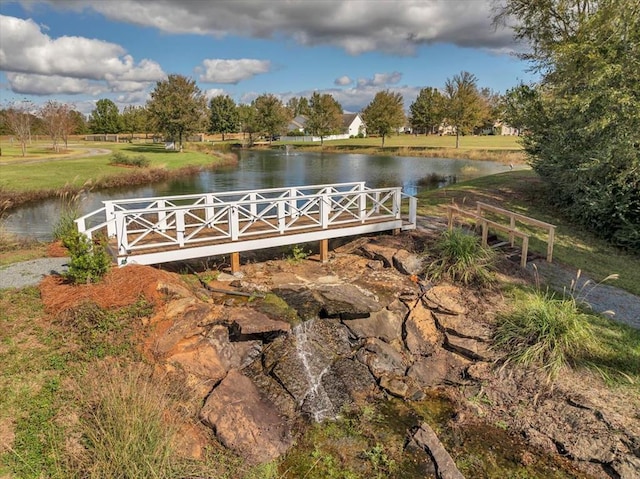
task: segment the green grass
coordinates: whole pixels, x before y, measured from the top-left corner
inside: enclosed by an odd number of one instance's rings
[[[165,150],[163,145],[153,144],[131,144],[91,143],[83,146],[90,148],[109,148],[109,153],[96,156],[80,158],[64,158],[34,162],[25,162],[15,161],[8,164],[0,165],[0,188],[7,191],[20,192],[62,189],[66,187],[82,187],[83,185],[100,183],[109,177],[126,177],[131,175],[133,169],[110,164],[111,152],[121,152],[129,156],[135,156],[142,155],[149,160],[149,169],[175,170],[189,166],[200,167],[211,166],[221,162],[220,158],[204,152],[184,150],[183,153]],[[143,168],[135,168],[133,172],[139,172]]]
[[[436,257],[426,268],[426,275],[432,280],[437,281],[443,279],[469,284],[473,283],[482,284],[491,282],[492,278],[490,270],[495,257],[493,250],[480,244],[480,239],[477,235],[468,233],[458,227],[443,232],[433,252],[427,252]]]
[[[619,274],[618,278],[610,284],[640,296],[640,257],[625,252],[596,237],[581,227],[568,223],[561,214],[547,203],[548,193],[536,173],[530,170],[518,170],[484,177],[453,185],[437,190],[426,191],[419,194],[418,214],[446,216],[445,206],[453,202],[466,209],[475,209],[476,200],[491,203],[516,212],[557,226],[553,258],[554,263],[566,264],[582,271],[598,283],[611,274]],[[531,235],[529,249],[546,258],[547,234],[543,229],[519,227]]]

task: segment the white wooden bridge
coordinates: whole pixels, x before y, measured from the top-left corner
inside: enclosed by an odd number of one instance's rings
[[[323,261],[327,259],[328,239],[391,230],[416,229],[416,198],[403,193],[400,187],[368,188],[364,182],[325,185],[304,186],[147,198],[139,198],[104,201],[103,207],[76,220],[78,230],[90,239],[98,233],[106,234],[109,242],[109,249],[119,266],[130,264],[153,264],[204,257],[232,254],[232,271],[239,268],[239,252],[316,241],[320,241],[320,256]]]

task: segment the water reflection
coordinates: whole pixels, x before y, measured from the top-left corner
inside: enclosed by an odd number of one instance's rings
[[[225,167],[214,171],[205,171],[192,176],[141,187],[93,192],[83,197],[80,206],[80,213],[84,214],[101,207],[104,200],[138,197],[147,197],[223,191],[256,189],[343,182],[365,181],[369,187],[402,186],[406,193],[414,195],[423,189],[432,189],[457,181],[462,181],[509,170],[509,166],[491,162],[482,162],[458,159],[425,158],[308,152],[271,150],[267,151],[240,151],[238,166]],[[61,204],[59,200],[54,199],[13,210],[5,222],[5,228],[10,232],[43,240],[50,240],[52,229],[59,217]],[[420,180],[434,175],[445,180],[436,182]]]

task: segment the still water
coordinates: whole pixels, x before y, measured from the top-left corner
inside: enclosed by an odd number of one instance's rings
[[[79,207],[81,215],[101,207],[103,200],[239,190],[363,181],[370,187],[401,186],[406,193],[413,195],[425,188],[436,188],[455,181],[461,181],[506,171],[509,167],[499,163],[452,159],[402,157],[394,156],[374,156],[358,154],[343,154],[268,150],[264,151],[240,151],[238,165],[210,171],[204,171],[192,176],[155,184],[124,189],[114,189],[91,192],[82,197]],[[50,240],[52,229],[58,220],[62,206],[57,198],[14,209],[5,221],[5,229],[24,237],[31,237],[41,240]],[[431,175],[438,175],[445,178],[444,182],[423,186],[419,180]]]

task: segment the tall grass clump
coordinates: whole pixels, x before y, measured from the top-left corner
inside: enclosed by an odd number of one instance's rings
[[[85,191],[74,192],[69,189],[65,189],[58,195],[60,202],[60,215],[57,221],[54,225],[52,233],[54,239],[61,240],[65,237],[76,231],[75,219],[79,217],[79,205],[81,196]]]
[[[173,446],[177,431],[177,426],[167,419],[167,412],[170,408],[170,397],[167,385],[152,376],[151,367],[138,363],[124,366],[103,364],[88,382],[87,393],[87,414],[82,421],[82,432],[86,442],[86,454],[84,468],[89,478],[161,478],[174,476],[171,472],[173,467],[171,459],[175,452]]]
[[[489,248],[481,245],[480,238],[461,229],[457,228],[443,232],[433,251],[438,258],[427,266],[425,273],[432,280],[446,279],[467,284],[475,283],[482,284],[492,281],[491,268],[495,258],[495,253]]]
[[[129,156],[120,151],[113,153],[109,159],[109,164],[114,165],[118,165],[136,167],[141,168],[146,167],[150,165],[150,160],[143,155]]]
[[[591,324],[590,315],[585,312],[578,298],[570,294],[562,294],[536,289],[529,291],[517,291],[512,311],[498,316],[494,339],[496,347],[504,351],[505,364],[511,362],[527,366],[538,367],[545,372],[548,380],[554,380],[563,367],[578,363],[587,359],[595,349],[596,345],[594,330]]]

